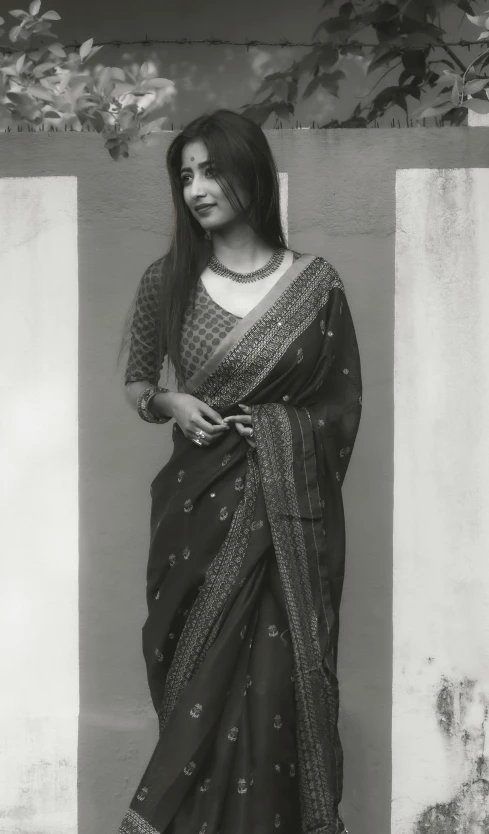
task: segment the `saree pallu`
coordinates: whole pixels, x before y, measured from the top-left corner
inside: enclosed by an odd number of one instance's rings
[[[304,254],[290,267],[256,307],[236,325],[187,384],[187,391],[223,415],[239,414],[238,402],[251,406],[255,448],[232,429],[208,447],[198,447],[174,424],[172,457],[152,481],[151,536],[147,575],[148,617],[142,628],[143,648],[151,696],[159,721],[159,740],[118,832],[127,834],[345,834],[339,810],[343,784],[343,754],[337,726],[339,698],[336,670],[340,603],[344,578],[345,528],[341,489],[359,426],[362,404],[361,366],[354,326],[342,282],[334,268],[322,258]]]

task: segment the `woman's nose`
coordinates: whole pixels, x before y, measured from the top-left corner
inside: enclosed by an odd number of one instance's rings
[[[194,176],[191,186],[191,194],[193,197],[202,196],[206,195],[205,182],[203,179],[198,176]]]

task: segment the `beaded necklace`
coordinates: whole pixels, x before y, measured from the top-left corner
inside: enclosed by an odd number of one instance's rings
[[[221,263],[213,253],[208,263],[209,270],[219,275],[229,278],[234,281],[241,283],[249,283],[271,275],[282,263],[284,259],[285,253],[285,249],[276,249],[269,261],[262,267],[252,272],[245,273],[241,273],[233,271],[228,268]]]

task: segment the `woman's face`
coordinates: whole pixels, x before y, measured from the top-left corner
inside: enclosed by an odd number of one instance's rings
[[[237,217],[236,213],[214,176],[213,172],[208,160],[208,150],[203,140],[196,140],[186,144],[183,149],[181,161],[181,180],[184,200],[193,215],[205,230],[216,231],[230,225]],[[241,200],[242,195],[238,192]]]

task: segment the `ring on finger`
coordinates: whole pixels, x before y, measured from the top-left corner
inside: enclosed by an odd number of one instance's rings
[[[249,436],[252,437],[254,436],[254,432],[253,427],[250,431]]]
[[[193,442],[197,445],[202,446],[202,440],[198,439],[192,439],[192,443]]]
[[[201,430],[196,430],[195,434],[196,432],[197,437],[200,437],[205,438],[205,433]]]

